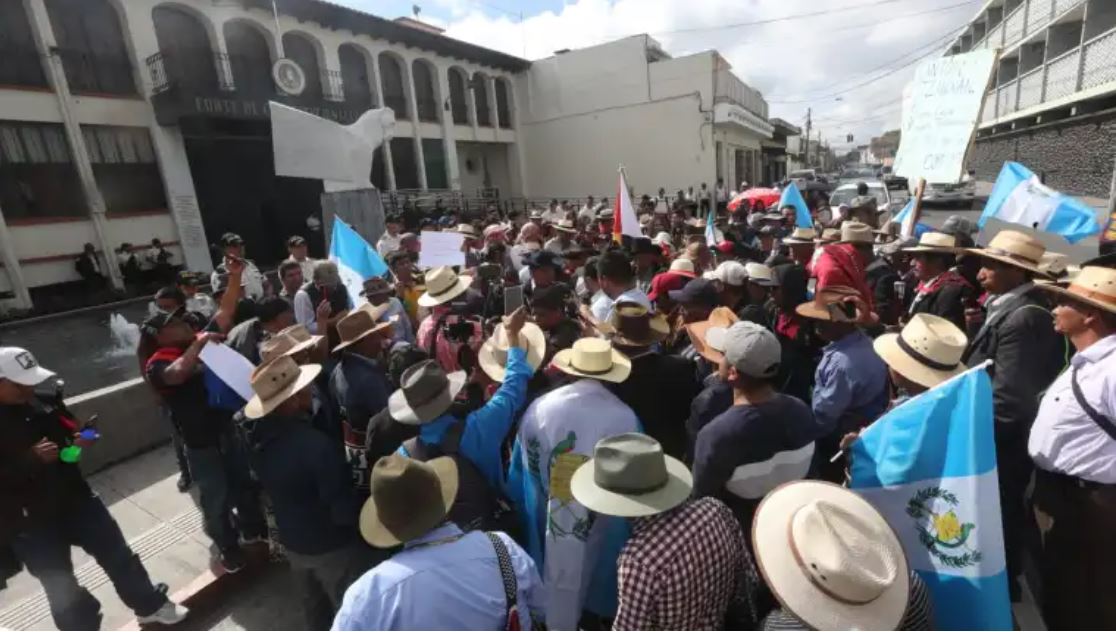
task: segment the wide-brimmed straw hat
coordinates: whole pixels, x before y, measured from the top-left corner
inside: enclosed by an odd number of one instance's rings
[[[305,325],[297,324],[286,328],[275,335],[260,346],[261,365],[283,356],[292,356],[310,348],[319,343],[325,336],[312,335]]]
[[[696,275],[694,264],[691,260],[684,258],[677,258],[671,262],[669,269],[670,272],[687,276],[695,277]]]
[[[856,314],[849,315],[844,310],[845,305],[852,306],[848,299],[859,296],[864,299],[856,289],[846,286],[834,285],[817,291],[813,300],[796,306],[795,310],[798,315],[808,318],[818,320],[864,324],[869,323],[858,323]],[[878,322],[879,316],[873,312],[868,315],[871,322]]]
[[[573,233],[577,233],[578,231],[576,224],[573,220],[566,219],[562,219],[553,224],[554,229],[562,232]]]
[[[552,362],[555,367],[570,375],[617,383],[625,381],[630,374],[631,362],[627,356],[614,349],[611,342],[598,338],[583,338],[576,341],[571,348],[560,350],[554,357]]]
[[[395,289],[394,284],[390,283],[387,279],[381,276],[373,276],[363,281],[363,288],[359,295],[365,297],[384,295],[392,293]]]
[[[808,228],[796,227],[791,234],[783,239],[783,243],[789,245],[813,245],[818,236],[814,228]]]
[[[831,483],[818,481],[795,481],[776,488],[763,499],[756,511],[752,527],[754,548],[757,565],[767,584],[782,606],[813,630],[895,630],[901,621],[909,601],[909,566],[899,539],[882,515],[867,501],[856,493]]]
[[[342,351],[370,335],[383,331],[390,331],[393,323],[387,322],[378,322],[388,308],[387,303],[377,307],[367,305],[353,311],[339,320],[336,325],[338,336],[341,342],[333,349],[334,353]]]
[[[445,266],[439,266],[427,271],[425,275],[425,281],[426,291],[418,298],[417,303],[424,307],[432,307],[446,303],[467,291],[473,280],[470,276],[459,276],[452,268]]]
[[[909,253],[920,253],[918,252],[931,253],[956,254],[964,250],[956,246],[956,236],[939,232],[930,231],[922,234],[919,238],[917,245],[910,247],[902,248],[903,251]]]
[[[771,268],[765,264],[754,262],[749,262],[745,264],[748,281],[761,286],[769,287],[777,285],[774,279],[773,273]]]
[[[1039,288],[1072,298],[1077,301],[1111,312],[1116,313],[1116,269],[1094,266],[1085,266],[1079,273],[1075,275],[1070,283],[1064,287],[1052,284],[1038,284]]]
[[[985,248],[970,248],[965,251],[977,255],[983,258],[991,259],[1033,272],[1041,274],[1040,264],[1046,249],[1044,245],[1032,236],[1025,233],[1013,230],[1001,230],[989,243]]]
[[[900,333],[881,334],[873,343],[876,353],[894,370],[906,378],[924,387],[931,388],[963,372],[967,368],[961,361],[968,342],[964,333],[949,320],[930,314],[921,313],[913,316]]]
[[[506,328],[502,322],[496,326],[492,335],[482,346],[478,353],[478,364],[493,381],[502,382],[506,374],[507,354],[512,345]],[[520,340],[526,347],[527,362],[533,370],[537,370],[545,356],[546,346],[546,335],[535,323],[526,322],[520,332]]]
[[[362,507],[359,518],[359,529],[363,538],[374,547],[389,548],[419,538],[443,522],[455,501],[459,484],[458,472],[455,461],[449,457],[438,457],[425,462],[393,454],[379,459],[372,468],[370,482],[371,494]]]
[[[258,367],[251,373],[250,382],[254,394],[244,407],[244,415],[250,419],[256,419],[267,415],[289,398],[311,384],[321,371],[321,366],[315,364],[300,366],[289,356],[282,356],[269,363]]]
[[[402,375],[399,388],[389,397],[388,406],[392,418],[401,423],[409,425],[418,425],[432,421],[440,416],[450,408],[454,400],[465,384],[467,376],[463,370],[448,374],[435,360],[426,360],[407,369]]]
[[[724,349],[713,346],[708,339],[708,331],[712,328],[719,328],[726,329],[739,321],[739,317],[729,308],[721,306],[712,310],[707,320],[692,323],[685,325],[685,329],[696,351],[713,364],[719,364],[724,356]]]
[[[624,347],[647,347],[662,341],[670,334],[670,326],[665,316],[657,312],[651,312],[642,304],[626,301],[620,301],[615,304],[609,321],[598,323],[597,330],[612,340],[613,344]]]
[[[601,514],[628,518],[654,515],[674,508],[686,501],[692,489],[692,475],[686,466],[679,460],[664,454],[658,441],[642,433],[626,433],[602,439],[595,445],[593,458],[581,465],[570,480],[570,490],[576,500],[587,508]]]
[[[475,239],[480,237],[476,229],[473,225],[463,223],[456,225],[452,232],[454,232],[462,234],[469,238]]]
[[[829,243],[835,243],[841,239],[841,233],[840,229],[834,228],[826,228],[822,232],[816,240],[816,243],[824,244]]]
[[[840,237],[837,243],[861,243],[872,244],[875,240],[872,227],[864,223],[852,221],[847,221],[842,224],[840,230]]]

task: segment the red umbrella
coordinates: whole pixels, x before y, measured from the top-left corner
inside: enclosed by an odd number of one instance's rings
[[[739,194],[728,203],[728,210],[732,212],[736,211],[742,203],[746,202],[751,205],[758,201],[762,202],[766,209],[776,205],[781,197],[781,193],[778,189],[764,188],[751,188]]]

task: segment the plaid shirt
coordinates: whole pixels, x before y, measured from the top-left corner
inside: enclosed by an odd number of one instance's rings
[[[743,605],[752,613],[742,613],[754,618],[754,595],[760,585],[756,570],[737,521],[730,509],[718,499],[707,497],[689,501],[670,511],[650,517],[632,520],[633,533],[618,560],[619,607],[614,622],[613,630],[706,630],[723,629],[729,606]],[[739,597],[744,597],[748,603],[740,604]]]

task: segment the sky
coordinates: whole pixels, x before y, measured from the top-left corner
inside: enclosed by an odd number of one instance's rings
[[[854,144],[867,144],[872,136],[899,127],[902,89],[910,79],[919,61],[939,54],[981,7],[981,0],[414,0],[331,0],[338,3],[388,18],[412,15],[413,5],[420,7],[420,19],[446,29],[445,35],[532,60],[547,57],[559,49],[584,47],[635,34],[649,33],[674,57],[715,48],[729,62],[735,75],[762,92],[770,107],[770,115],[803,127],[810,108],[814,131],[835,146],[847,146],[847,135],[853,135]]]

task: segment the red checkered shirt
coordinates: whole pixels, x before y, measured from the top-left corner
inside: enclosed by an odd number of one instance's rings
[[[668,512],[632,521],[633,532],[618,560],[618,588],[619,606],[614,622],[613,630],[714,630],[723,628],[726,612],[736,593],[750,594],[758,582],[758,576],[737,520],[731,510],[722,502],[710,497],[689,501]]]

